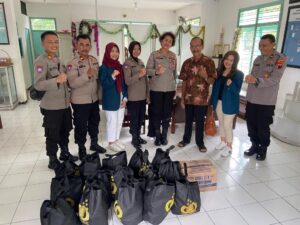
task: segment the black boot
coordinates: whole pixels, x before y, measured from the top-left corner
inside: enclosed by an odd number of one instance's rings
[[[98,140],[96,139],[92,139],[91,142],[90,150],[95,151],[99,153],[105,153],[106,151],[107,150],[98,144]]]
[[[139,136],[138,135],[138,140],[140,144],[147,144],[147,141],[145,140]]]
[[[256,160],[260,161],[264,161],[266,157],[267,151],[267,147],[260,146],[258,150],[258,152],[256,156]]]
[[[257,153],[258,153],[258,146],[254,143],[252,143],[252,145],[249,149],[244,152],[244,155],[249,156],[251,156]]]
[[[160,146],[161,144],[161,137],[160,130],[156,130],[155,133],[155,138],[156,136],[155,143],[154,141],[155,146]]]
[[[58,159],[57,160],[57,156],[49,156],[49,161],[48,168],[51,169],[55,170],[55,169],[59,167],[60,163]]]
[[[135,148],[136,149],[141,149],[141,145],[138,138],[133,136],[132,139],[131,143]]]
[[[82,162],[85,158],[86,156],[87,155],[85,146],[83,145],[79,145],[79,152],[78,156],[79,154],[79,158]]]
[[[61,150],[60,156],[59,159],[63,161],[68,160],[72,161],[74,162],[78,160],[78,157],[77,156],[73,156],[69,151],[68,146],[60,146]]]
[[[164,128],[163,127],[161,139],[161,144],[163,145],[167,145],[168,144],[167,135],[168,129]]]

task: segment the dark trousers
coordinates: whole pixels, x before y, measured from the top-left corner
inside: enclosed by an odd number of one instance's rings
[[[143,101],[128,101],[127,106],[128,111],[130,119],[130,132],[133,138],[136,138],[140,136],[140,133],[141,127],[143,124],[145,118],[146,104],[146,100],[141,100]]]
[[[41,107],[41,112],[44,117],[43,120],[43,127],[45,128],[46,146],[47,155],[50,156],[55,156],[57,153],[58,149],[58,145],[63,146],[67,146],[69,142],[69,134],[72,129],[72,115],[71,110],[70,108],[59,110],[50,110],[42,109]]]
[[[184,143],[190,143],[192,132],[192,127],[194,119],[196,123],[195,138],[196,143],[199,147],[204,145],[204,140],[203,142],[204,134],[204,122],[207,111],[207,106],[205,105],[192,105],[186,104],[185,107],[185,130],[183,138]]]
[[[151,137],[155,137],[155,132],[153,122],[152,104],[149,104],[148,107],[148,131],[147,136]]]
[[[162,125],[163,130],[167,130],[171,119],[173,103],[173,99],[175,94],[175,91],[167,92],[162,92],[150,91],[151,110],[152,114],[152,119],[155,132],[159,130],[160,130],[160,126]]]
[[[97,101],[98,102],[87,104],[72,104],[73,112],[73,120],[75,128],[74,132],[75,142],[79,145],[84,145],[86,141],[86,136],[88,131],[92,141],[97,141],[98,139],[99,127],[100,118],[99,107],[99,102]]]
[[[263,105],[255,104],[248,102],[247,101],[246,110],[246,119],[247,123],[248,135],[249,136],[252,143],[257,145],[258,146],[268,147],[270,143],[270,126],[273,122],[273,118],[275,107],[276,106]]]

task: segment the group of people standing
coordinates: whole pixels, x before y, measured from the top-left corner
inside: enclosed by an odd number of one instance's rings
[[[99,124],[100,120],[99,107],[100,100],[102,100],[102,108],[106,117],[106,133],[108,144],[108,149],[117,152],[125,149],[125,145],[119,140],[126,107],[130,118],[130,132],[132,136],[131,144],[137,149],[148,142],[140,136],[141,127],[145,119],[146,105],[149,104],[148,110],[149,116],[149,133],[155,137],[154,146],[168,145],[167,138],[176,88],[177,68],[176,54],[169,50],[175,43],[175,35],[169,31],[160,36],[161,49],[151,53],[146,65],[139,57],[141,53],[141,44],[135,41],[131,42],[128,49],[131,56],[122,65],[119,61],[119,47],[113,42],[106,45],[103,61],[100,67],[96,58],[90,55],[91,45],[91,38],[87,35],[79,35],[76,40],[77,55],[65,67],[57,55],[59,45],[57,33],[50,31],[42,33],[41,38],[45,53],[37,58],[34,66],[35,76],[34,85],[36,89],[45,92],[40,104],[41,112],[44,117],[43,124],[45,131],[47,156],[49,156],[49,169],[55,169],[59,164],[57,156],[58,146],[61,150],[59,160],[69,159],[76,161],[78,157],[71,154],[68,149],[69,133],[72,128],[72,111],[73,118],[75,142],[78,146],[79,160],[84,160],[87,153],[85,145],[88,132],[91,140],[90,150],[103,153],[107,150],[98,144]],[[244,74],[237,69],[239,54],[235,51],[227,52],[221,62],[217,71],[213,60],[202,53],[204,41],[198,37],[193,37],[190,43],[190,49],[193,56],[185,61],[182,66],[179,77],[182,81],[182,95],[180,104],[185,110],[185,129],[182,141],[177,144],[182,148],[191,142],[193,120],[196,122],[196,130],[195,139],[200,152],[207,152],[203,138],[204,122],[208,105],[212,105],[217,114],[220,126],[221,143],[215,148],[223,151],[221,156],[228,157],[232,151],[233,134],[232,127],[234,117],[239,111],[239,94],[243,82]],[[252,146],[245,154],[250,155],[257,153],[257,160],[264,160],[270,136],[268,128],[274,111],[280,78],[285,68],[285,62],[282,55],[273,50],[275,39],[263,36],[260,43],[260,50],[266,40],[273,46],[271,55],[262,51],[262,58],[256,59],[251,74],[245,78],[248,85],[247,123]],[[209,85],[213,85],[212,95],[209,96]]]

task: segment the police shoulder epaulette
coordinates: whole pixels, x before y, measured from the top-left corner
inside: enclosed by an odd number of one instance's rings
[[[97,58],[91,55],[89,55],[90,58],[96,60],[97,62]]]

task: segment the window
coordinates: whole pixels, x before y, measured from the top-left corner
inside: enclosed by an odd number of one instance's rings
[[[240,59],[239,67],[246,75],[250,72],[252,63],[255,59],[260,53],[258,46],[260,37],[266,34],[272,34],[278,38],[281,15],[282,8],[283,6],[282,1],[276,1],[278,2],[266,5],[262,5],[254,7],[250,9],[241,9],[239,13],[238,26],[241,30],[239,41],[237,46],[237,50],[239,53],[241,58]]]
[[[56,23],[54,18],[30,18],[31,28],[33,30],[50,30],[55,31],[56,29]]]
[[[196,26],[200,26],[201,20],[201,19],[202,18],[199,17],[195,18],[187,20],[186,24],[187,22],[187,25]]]

